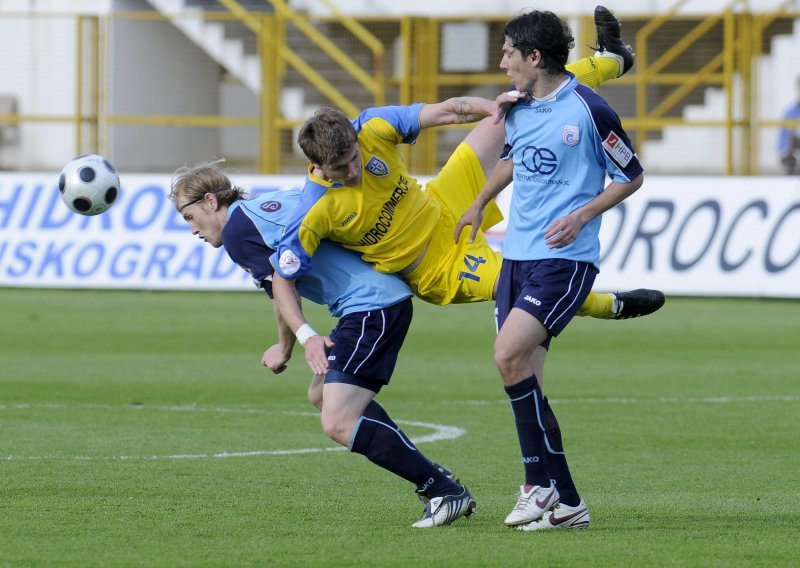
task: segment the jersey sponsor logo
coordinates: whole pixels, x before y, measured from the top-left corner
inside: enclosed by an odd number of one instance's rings
[[[369,229],[356,244],[358,246],[365,246],[377,244],[390,230],[396,209],[401,199],[407,194],[409,186],[409,180],[403,176],[399,176],[398,182],[389,199],[385,202],[381,208],[374,226]]]
[[[260,204],[260,209],[266,212],[274,212],[279,210],[283,207],[281,203],[277,201],[270,200],[264,202]]]
[[[614,131],[610,131],[609,134],[602,143],[603,146],[614,160],[623,167],[627,166],[633,158],[634,154],[633,152]]]
[[[528,146],[523,150],[522,159],[522,163],[526,169],[533,173],[545,175],[549,175],[555,172],[558,164],[557,157],[554,152],[547,148],[537,148],[533,146]]]
[[[562,139],[564,143],[568,146],[576,146],[579,142],[580,138],[579,127],[576,125],[565,125],[562,134]]]
[[[537,306],[541,306],[542,302],[539,300],[529,295],[525,295],[523,299],[528,302],[533,304]]]
[[[388,167],[385,162],[384,162],[375,156],[372,156],[368,162],[365,168],[367,172],[377,177],[384,177],[388,175],[389,171]]]
[[[295,274],[300,269],[300,261],[297,255],[291,249],[286,249],[281,254],[279,258],[279,265],[282,272],[288,276]]]

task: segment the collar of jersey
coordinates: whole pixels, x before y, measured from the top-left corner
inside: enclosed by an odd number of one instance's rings
[[[577,81],[574,75],[566,71],[567,78],[553,91],[545,97],[541,98],[536,98],[532,97],[531,104],[536,104],[550,102],[557,100],[563,94],[568,92],[573,89]]]
[[[308,169],[308,176],[310,181],[317,184],[328,188],[343,187],[343,184],[323,179],[316,176],[312,173],[314,168],[312,164],[309,164]]]

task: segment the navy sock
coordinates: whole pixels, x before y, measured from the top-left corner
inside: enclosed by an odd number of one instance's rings
[[[526,484],[547,487],[551,484],[547,463],[547,450],[545,444],[544,432],[539,419],[539,410],[542,405],[542,395],[535,375],[514,385],[505,387],[506,392],[509,397],[514,415],[525,471],[525,478]]]
[[[363,455],[373,463],[413,483],[430,498],[461,492],[460,486],[449,479],[420,452],[416,448],[377,402],[372,401],[367,407],[355,427],[348,447],[350,451]]]
[[[560,495],[560,501],[564,504],[570,506],[577,506],[580,502],[580,497],[576,488],[569,469],[563,446],[560,428],[554,413],[550,407],[548,398],[544,396],[541,414],[545,430],[548,453],[547,467],[555,482]]]
[[[371,400],[364,410],[363,415],[368,418],[382,422],[393,428],[399,430],[399,428],[389,416],[381,405],[374,400]],[[413,445],[410,440],[404,437],[409,445]]]

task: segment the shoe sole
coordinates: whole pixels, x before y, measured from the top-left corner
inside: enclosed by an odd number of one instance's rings
[[[657,290],[641,289],[630,291],[630,294],[642,293],[647,296],[645,299],[632,301],[646,303],[633,313],[626,311],[625,302],[627,301],[623,299],[623,305],[621,313],[612,319],[619,320],[630,319],[649,315],[659,310],[665,304],[666,298],[663,292]],[[626,300],[630,302],[633,300]]]
[[[603,6],[596,6],[594,14],[594,21],[598,36],[598,51],[605,51],[620,56],[623,60],[623,67],[621,75],[627,73],[633,66],[635,62],[635,57],[630,46],[625,43],[621,37],[621,22],[612,12]]]

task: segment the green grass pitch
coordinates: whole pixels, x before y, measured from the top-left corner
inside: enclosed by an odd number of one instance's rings
[[[275,340],[272,307],[258,292],[194,293],[1,289],[0,318],[0,567],[178,566],[797,566],[800,558],[800,374],[798,360],[800,301],[669,298],[664,308],[652,317],[619,322],[578,319],[553,343],[544,384],[559,417],[576,482],[592,513],[589,530],[522,534],[502,526],[523,476],[511,413],[491,357],[494,329],[491,304],[445,307],[415,303],[415,318],[395,375],[379,399],[412,437],[464,431],[461,435],[418,444],[427,456],[454,469],[476,496],[479,506],[474,517],[434,531],[409,528],[422,511],[410,485],[327,441],[305,396],[309,375],[299,346],[287,372],[275,376],[259,365],[262,351]],[[333,323],[321,309],[306,306],[313,324],[321,331]]]

